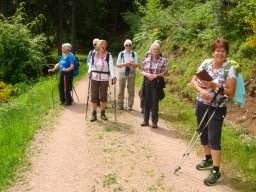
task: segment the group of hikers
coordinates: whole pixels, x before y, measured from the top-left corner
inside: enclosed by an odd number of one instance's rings
[[[164,96],[163,89],[165,85],[163,77],[167,74],[168,70],[166,58],[162,54],[161,45],[161,41],[157,40],[153,42],[150,48],[145,55],[140,67],[138,63],[138,56],[136,52],[132,50],[132,41],[128,39],[124,41],[124,50],[119,52],[115,66],[111,54],[107,51],[108,45],[105,40],[93,39],[94,50],[90,51],[87,58],[88,72],[91,85],[90,89],[92,108],[92,113],[91,122],[97,121],[97,107],[100,106],[101,110],[101,119],[105,121],[108,120],[105,113],[108,96],[109,77],[114,85],[117,81],[114,68],[116,66],[119,70],[119,89],[117,106],[119,110],[124,110],[124,102],[125,88],[127,88],[128,94],[128,100],[126,104],[129,111],[133,110],[135,91],[135,78],[137,69],[144,76],[140,94],[142,101],[142,105],[143,121],[140,126],[149,126],[150,111],[152,115],[152,128],[158,128],[158,118],[159,102]],[[197,131],[201,134],[200,138],[205,154],[205,158],[195,168],[199,170],[211,170],[210,174],[203,182],[207,185],[213,185],[222,180],[222,176],[220,172],[221,148],[221,135],[223,123],[227,110],[227,102],[234,97],[236,86],[236,69],[232,65],[227,69],[229,65],[229,61],[227,57],[229,50],[229,45],[227,41],[223,39],[218,39],[212,45],[212,58],[204,60],[198,69],[198,73],[205,70],[212,80],[201,79],[198,75],[193,76],[190,84],[198,92],[195,111],[198,127]],[[59,68],[60,74],[59,88],[60,100],[60,104],[71,105],[73,100],[71,95],[72,85],[72,71],[74,68],[74,56],[70,51],[72,47],[68,42],[62,45],[63,54],[59,61],[49,72],[56,72]],[[224,95],[228,95],[219,102],[218,97]]]

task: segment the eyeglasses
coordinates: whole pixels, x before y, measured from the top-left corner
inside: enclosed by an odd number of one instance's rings
[[[131,45],[124,45],[127,47],[131,47]]]
[[[93,44],[95,46],[98,44]]]

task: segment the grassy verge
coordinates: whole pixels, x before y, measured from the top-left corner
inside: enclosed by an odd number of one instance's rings
[[[15,178],[17,169],[21,164],[25,162],[26,158],[26,150],[28,146],[29,142],[33,137],[35,133],[40,127],[44,126],[46,121],[48,121],[47,117],[57,114],[60,109],[58,102],[58,93],[56,77],[54,76],[52,80],[48,77],[42,78],[39,83],[32,86],[30,90],[16,98],[12,98],[5,104],[0,107],[0,190],[5,188],[12,183]],[[75,82],[80,77],[85,74],[86,69],[85,64],[82,62],[81,63],[79,76],[75,78]],[[53,90],[54,110],[52,107],[52,99],[51,90]],[[85,61],[85,57],[78,55],[80,61]]]
[[[234,187],[240,190],[245,191],[256,191],[256,134],[253,138],[247,139],[244,136],[244,132],[242,128],[237,130],[226,124],[225,124],[223,128],[222,137],[222,169],[225,175],[229,177]],[[172,128],[173,128],[184,136],[188,142],[190,140],[197,126],[194,111],[194,106],[180,99],[177,95],[165,91],[166,96],[160,103],[160,116],[171,124]],[[140,87],[142,78],[138,74],[136,81],[137,81],[136,85]],[[198,146],[198,150],[202,148]],[[182,155],[182,150],[180,155]]]

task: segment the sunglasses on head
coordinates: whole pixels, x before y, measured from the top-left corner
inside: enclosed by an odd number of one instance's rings
[[[129,45],[124,45],[127,47],[131,47],[130,43]]]

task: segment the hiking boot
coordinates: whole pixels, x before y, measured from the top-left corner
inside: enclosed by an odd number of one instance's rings
[[[145,126],[149,125],[149,123],[145,121],[144,120],[141,124],[141,126]]]
[[[118,110],[124,110],[124,107],[120,106],[118,106]]]
[[[60,100],[59,105],[64,105],[66,103],[61,101]]]
[[[128,111],[132,111],[133,110],[132,107],[128,107]]]
[[[158,128],[157,123],[153,123],[152,126],[152,128],[157,128],[157,126]]]
[[[213,167],[213,163],[212,159],[208,159],[208,160],[205,158],[204,158],[201,163],[200,163],[196,165],[196,169],[201,170],[206,170],[214,168]]]
[[[92,122],[93,122],[97,120],[97,112],[95,111],[92,112],[92,116],[90,120]]]
[[[217,170],[212,170],[209,176],[203,181],[205,185],[211,186],[216,184],[216,183],[221,181],[222,179],[221,173],[216,171]]]
[[[102,120],[107,121],[108,120],[105,114],[105,110],[102,110],[101,113],[101,118]]]

